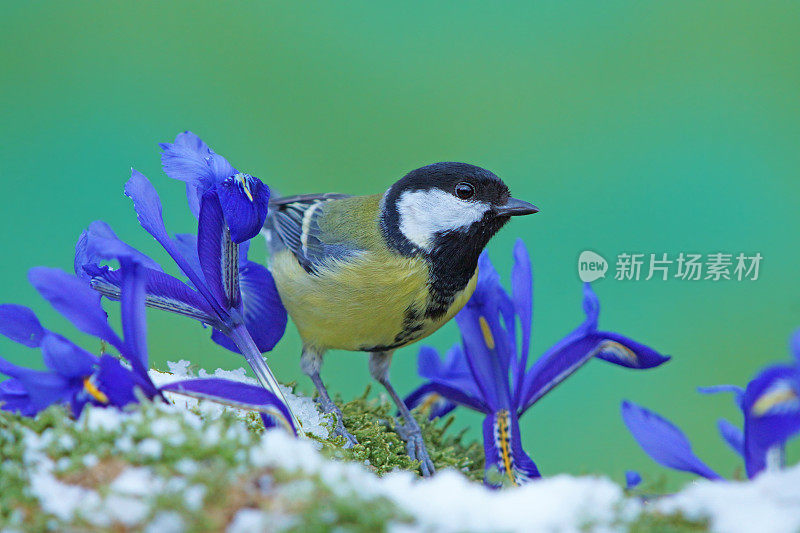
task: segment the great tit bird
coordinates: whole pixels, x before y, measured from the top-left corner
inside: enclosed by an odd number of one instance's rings
[[[510,197],[508,187],[493,173],[477,166],[457,162],[441,162],[413,170],[380,195],[364,196],[328,194],[281,197],[271,200],[264,231],[270,251],[271,270],[282,301],[299,332],[303,346],[300,366],[317,388],[322,409],[336,416],[336,432],[353,445],[356,440],[343,426],[341,411],[332,401],[319,375],[323,356],[330,349],[368,352],[370,374],[384,386],[397,406],[403,422],[398,431],[406,441],[410,457],[420,461],[423,476],[435,471],[424,444],[419,426],[390,383],[388,371],[393,352],[433,333],[460,311],[476,288],[478,258],[488,241],[513,216],[536,213],[538,209],[530,203]]]

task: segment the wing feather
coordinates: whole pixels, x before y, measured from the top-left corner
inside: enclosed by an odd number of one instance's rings
[[[307,272],[314,274],[321,265],[327,261],[343,258],[356,253],[360,250],[352,244],[331,239],[320,227],[319,222],[324,215],[326,204],[336,200],[351,197],[348,195],[329,193],[325,194],[310,194],[276,198],[270,201],[270,209],[265,225],[268,241],[273,252],[287,247],[295,256],[300,264]]]

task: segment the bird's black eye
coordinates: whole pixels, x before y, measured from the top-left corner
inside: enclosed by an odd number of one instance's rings
[[[475,189],[473,185],[467,182],[459,182],[455,187],[455,193],[457,197],[463,200],[467,200],[472,198],[475,193]]]

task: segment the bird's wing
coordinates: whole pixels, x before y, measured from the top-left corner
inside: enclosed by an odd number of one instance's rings
[[[270,201],[269,212],[264,226],[270,248],[273,253],[283,248],[289,249],[295,256],[302,267],[309,273],[315,273],[317,268],[325,261],[344,258],[358,252],[358,248],[342,239],[325,233],[320,227],[320,222],[325,213],[327,204],[342,199],[352,197],[344,194],[326,193],[328,194],[310,194],[286,197],[280,197]]]

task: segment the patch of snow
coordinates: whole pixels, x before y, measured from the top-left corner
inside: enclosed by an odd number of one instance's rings
[[[121,417],[119,411],[114,409],[90,408],[83,411],[81,418],[87,430],[94,432],[98,431],[113,432],[117,430],[121,424]]]
[[[68,485],[58,480],[45,468],[40,468],[30,475],[30,489],[32,493],[39,501],[43,511],[53,515],[63,521],[70,521],[75,517],[79,510],[84,511],[100,507],[100,498],[97,492],[78,486]]]
[[[275,466],[317,474],[328,486],[344,495],[355,493],[365,498],[383,496],[393,501],[402,509],[418,520],[415,527],[440,531],[580,531],[588,523],[599,529],[613,530],[620,515],[632,520],[639,513],[640,505],[636,499],[625,499],[621,486],[605,478],[560,476],[545,479],[517,488],[495,491],[471,481],[456,471],[441,471],[430,480],[421,480],[410,472],[398,472],[379,478],[358,464],[325,460],[310,443],[296,440],[280,431],[268,431],[257,446],[251,449],[250,459],[258,466]]]
[[[189,476],[193,475],[197,472],[199,468],[197,463],[193,460],[188,458],[183,458],[178,461],[175,465],[176,470],[182,474]]]
[[[115,478],[110,485],[111,491],[124,495],[139,496],[146,496],[154,492],[158,492],[163,484],[162,480],[153,474],[149,468],[141,467],[132,467],[125,470]]]
[[[181,360],[177,362],[167,362],[170,374],[177,378],[184,378],[191,377],[191,373],[189,371],[189,367],[191,366],[191,362],[186,360]]]
[[[140,454],[147,457],[154,458],[159,458],[162,453],[162,446],[161,442],[153,438],[146,438],[139,443],[137,447]]]
[[[180,423],[176,420],[172,418],[160,418],[151,423],[150,429],[155,436],[158,437],[167,438],[176,434],[181,434],[182,430]]]
[[[196,511],[200,510],[203,504],[206,491],[206,488],[202,485],[194,485],[184,490],[184,501],[188,509]]]
[[[329,433],[328,426],[324,424],[325,419],[318,409],[312,398],[294,394],[290,388],[280,385],[281,390],[291,409],[300,421],[305,432],[320,438],[327,438]],[[184,359],[177,362],[168,362],[169,374],[153,370],[148,371],[156,386],[160,386],[180,380],[194,377],[189,370],[190,363]],[[213,377],[222,378],[258,386],[257,380],[248,376],[245,369],[226,370],[217,368],[212,374],[203,369],[199,370],[197,377],[204,378]],[[178,406],[186,408],[198,408],[197,400],[174,394],[168,392],[166,396]],[[201,409],[206,415],[217,416],[224,410],[241,411],[209,402],[201,402]]]
[[[255,509],[246,508],[238,511],[227,529],[227,533],[248,533],[267,530],[272,521],[268,519],[265,513]]]
[[[132,528],[141,522],[148,516],[150,508],[149,503],[145,502],[138,498],[115,494],[111,494],[105,498],[103,505],[104,510],[113,522],[118,522]]]
[[[657,501],[654,505],[657,510],[666,513],[682,512],[690,519],[709,519],[712,529],[721,533],[732,533],[758,531],[760,533],[792,533],[800,531],[800,464],[782,471],[764,473],[751,481],[731,482],[715,482],[704,480],[694,482],[676,494]]]
[[[201,446],[242,446],[233,455],[240,464],[233,466],[232,473],[272,467],[312,475],[341,497],[387,498],[415,520],[413,524],[392,524],[393,531],[582,531],[590,527],[594,531],[619,531],[643,512],[681,513],[693,520],[708,519],[712,530],[721,533],[787,533],[800,531],[800,465],[743,482],[693,482],[679,493],[642,504],[638,498],[627,497],[619,485],[603,477],[557,475],[517,488],[490,490],[452,470],[439,471],[432,479],[423,480],[409,472],[395,472],[379,478],[361,464],[332,461],[322,456],[315,441],[294,438],[280,430],[270,430],[257,439],[242,424],[226,428],[208,415],[205,423],[186,407],[197,407],[197,401],[174,395],[176,405],[156,405],[152,409],[172,416],[146,418],[142,411],[123,413],[115,410],[87,407],[77,423],[81,430],[111,432],[115,438],[115,451],[159,458],[165,445],[185,442],[187,427],[202,431]],[[182,494],[187,510],[201,510],[208,490],[190,479],[203,466],[190,458],[181,459],[175,466],[182,475],[164,479],[145,466],[127,468],[111,483],[105,499],[96,491],[63,483],[53,475],[57,467],[67,467],[69,460],[62,458],[56,464],[45,453],[52,445],[66,450],[74,445],[70,438],[58,435],[50,428],[38,435],[29,429],[21,429],[25,447],[23,461],[30,474],[30,493],[40,501],[42,511],[66,523],[80,516],[101,529],[117,523],[137,530],[179,532],[187,527],[179,514],[164,511],[151,518],[153,500],[161,493]],[[281,520],[287,523],[303,517],[283,516],[278,509],[268,514],[256,509],[240,509],[227,529],[232,532],[274,529]],[[307,433],[323,436],[328,432],[313,400],[283,390]],[[276,489],[268,477],[259,486],[262,491],[281,490],[284,497],[302,499],[315,489],[311,481],[301,479]],[[172,374],[150,371],[155,382],[161,384],[190,376],[188,362],[169,363]],[[200,370],[199,377],[220,377],[253,383],[243,369],[229,371],[217,369],[212,375]],[[154,438],[147,438],[136,444],[132,438],[143,424],[148,424]],[[207,415],[227,408],[203,401],[200,408]],[[79,459],[87,468],[97,464],[98,458],[90,453]]]
[[[134,448],[134,440],[128,435],[117,438],[114,444],[114,448],[118,451],[123,453],[127,453],[131,452]]]
[[[185,529],[185,525],[181,516],[175,512],[170,511],[166,512],[160,512],[147,526],[144,530],[144,533],[182,533]]]
[[[62,449],[69,450],[73,448],[75,444],[74,440],[71,436],[67,434],[62,434],[58,439],[58,444]]]

